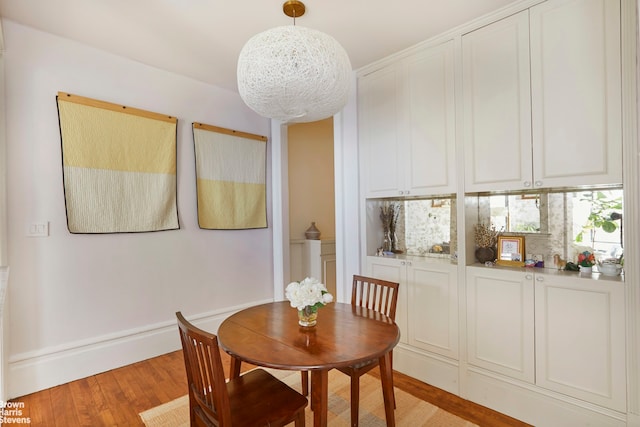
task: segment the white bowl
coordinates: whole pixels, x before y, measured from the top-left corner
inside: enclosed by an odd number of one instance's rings
[[[620,264],[612,263],[608,263],[602,262],[604,263],[599,264],[598,268],[599,272],[606,276],[616,276],[620,275],[622,270],[622,266]]]

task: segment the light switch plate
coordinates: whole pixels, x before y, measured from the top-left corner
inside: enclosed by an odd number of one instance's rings
[[[28,237],[49,237],[49,222],[38,222],[36,223],[32,223],[28,225],[27,232]]]

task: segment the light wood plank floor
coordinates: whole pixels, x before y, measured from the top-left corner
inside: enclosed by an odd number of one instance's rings
[[[176,351],[171,353],[86,378],[21,397],[13,400],[24,403],[21,416],[31,418],[31,427],[120,426],[143,426],[138,414],[143,411],[172,400],[187,393],[186,377],[182,352]],[[528,425],[509,417],[468,401],[399,373],[394,372],[394,384],[401,389],[435,405],[481,426],[503,427],[524,426]],[[229,355],[222,353],[225,371],[229,373]],[[254,366],[243,364],[243,372]],[[375,369],[372,375],[378,376]]]

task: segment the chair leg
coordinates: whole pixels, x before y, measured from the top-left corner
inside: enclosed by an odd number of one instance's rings
[[[358,427],[359,419],[359,377],[355,376],[351,378],[351,427]]]
[[[305,412],[306,411],[302,410],[300,411],[299,411],[295,420],[295,427],[305,427]]]
[[[397,409],[396,404],[395,393],[395,389],[393,383],[393,374],[391,378],[392,389],[392,393],[393,405],[394,409]],[[393,352],[392,350],[389,354],[389,355],[391,362],[392,367],[393,365]]]
[[[304,396],[308,396],[309,394],[309,380],[308,371],[301,371],[301,387],[302,391],[301,391]]]
[[[397,409],[395,395],[395,391],[392,391],[392,397],[393,401],[394,409]]]
[[[198,424],[197,425],[198,418],[196,412],[196,404],[193,397],[192,397],[190,393],[189,398],[189,403],[190,421],[190,425],[193,426],[197,426]]]

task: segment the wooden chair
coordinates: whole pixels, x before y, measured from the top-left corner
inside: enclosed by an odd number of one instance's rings
[[[305,408],[308,403],[306,398],[264,370],[254,369],[226,383],[217,337],[190,324],[178,311],[176,314],[182,345],[187,375],[189,392],[190,420],[191,426],[201,425],[223,427],[283,426],[295,421],[295,427],[305,427]]]
[[[395,321],[399,283],[364,276],[354,275],[353,279],[351,301],[351,305],[369,308],[385,315]],[[351,377],[351,423],[352,427],[358,427],[359,409],[359,377],[366,373],[378,365],[378,358],[343,368],[336,368],[340,371]],[[308,372],[302,370],[302,386],[303,394],[308,395],[309,385]],[[394,398],[394,408],[395,406],[395,395]]]

